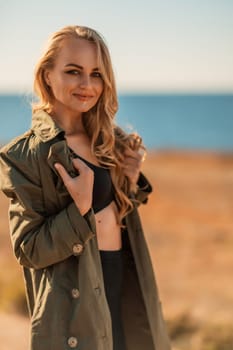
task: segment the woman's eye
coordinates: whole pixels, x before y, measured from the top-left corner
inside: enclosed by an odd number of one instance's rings
[[[70,70],[65,72],[68,74],[74,75],[78,75],[81,73],[77,70]]]
[[[92,75],[93,77],[102,78],[102,76],[100,72],[93,72]]]

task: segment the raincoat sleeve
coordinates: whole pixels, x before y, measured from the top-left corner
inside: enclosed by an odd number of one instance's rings
[[[95,227],[94,214],[92,208],[83,218],[78,209],[72,201],[64,208],[57,213],[49,216],[46,212],[40,179],[38,172],[38,166],[32,153],[22,147],[19,151],[1,150],[0,157],[0,188],[10,200],[9,213],[10,233],[15,254],[20,264],[26,267],[31,268],[40,269],[59,262],[73,255],[77,255],[81,254],[87,242],[95,236]],[[25,151],[27,160],[25,163]]]

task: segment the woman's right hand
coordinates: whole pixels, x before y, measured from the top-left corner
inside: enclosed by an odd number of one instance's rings
[[[94,182],[94,172],[81,160],[77,158],[72,160],[74,167],[79,171],[79,175],[75,177],[71,177],[66,170],[60,163],[55,163],[55,167],[62,179],[69,193],[73,199],[75,203],[81,214],[84,215],[88,212],[92,205],[93,188]]]

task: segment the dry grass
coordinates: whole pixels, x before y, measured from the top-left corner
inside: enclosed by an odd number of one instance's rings
[[[231,315],[233,311],[233,281],[229,278],[233,267],[233,214],[233,155],[174,153],[167,152],[150,155],[145,166],[145,171],[155,187],[155,192],[151,197],[148,205],[141,208],[142,218],[159,284],[160,289],[166,315],[171,316],[182,312],[187,313],[191,312],[191,316],[208,320],[211,314],[221,320],[231,320]]]
[[[233,350],[233,325],[230,323],[217,323],[210,320],[208,324],[200,323],[193,319],[187,314],[180,314],[180,315],[172,319],[167,322],[169,334],[170,334],[171,341],[175,349],[180,350]]]

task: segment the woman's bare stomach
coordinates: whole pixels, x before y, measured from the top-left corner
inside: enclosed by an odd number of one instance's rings
[[[121,234],[121,229],[117,221],[117,209],[115,201],[112,201],[109,205],[97,213],[95,215],[96,222],[97,238],[98,246],[99,250],[117,250],[121,249],[122,245]]]

